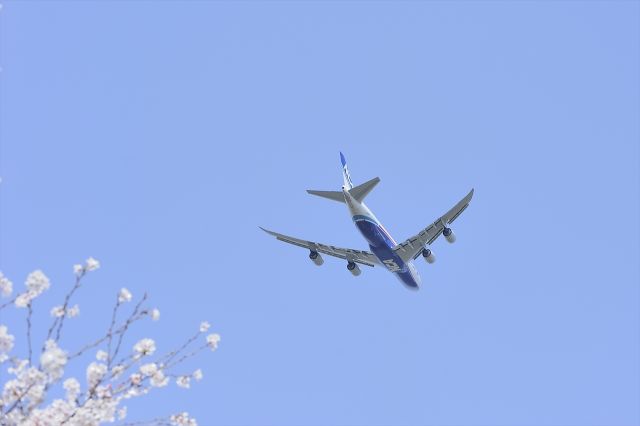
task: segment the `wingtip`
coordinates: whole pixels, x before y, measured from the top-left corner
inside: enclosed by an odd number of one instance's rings
[[[471,189],[465,198],[470,202],[473,197],[475,188],[471,188]]]

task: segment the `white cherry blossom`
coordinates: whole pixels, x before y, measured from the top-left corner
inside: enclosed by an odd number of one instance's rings
[[[36,293],[31,291],[27,291],[20,294],[16,297],[15,302],[15,306],[19,308],[24,308],[28,306],[31,302],[37,295]]]
[[[202,321],[200,324],[199,331],[203,333],[207,331],[210,327],[210,326],[209,322],[205,321]]]
[[[34,297],[37,296],[50,287],[50,282],[47,276],[40,270],[36,270],[29,274],[25,283],[29,291],[34,292]]]
[[[144,338],[136,343],[134,346],[134,351],[140,355],[144,356],[147,355],[152,355],[155,351],[156,348],[154,340],[148,338]]]
[[[208,346],[210,347],[212,351],[215,351],[221,339],[220,335],[216,333],[212,333],[214,334],[209,334],[206,339],[207,341]]]
[[[87,381],[89,388],[94,388],[103,378],[107,371],[107,367],[105,364],[93,362],[87,367],[86,373]]]
[[[195,380],[199,381],[203,378],[203,374],[201,369],[198,369],[194,371],[192,375]]]
[[[73,401],[77,398],[80,391],[80,384],[77,379],[73,378],[67,378],[63,383],[63,387],[66,391],[66,396],[69,401]]]
[[[117,378],[124,372],[125,368],[123,365],[119,364],[112,368],[111,373],[114,378]]]
[[[121,303],[128,302],[132,300],[132,295],[130,291],[126,288],[122,287],[120,291],[118,297],[118,301]]]
[[[40,357],[40,361],[43,371],[47,373],[52,380],[57,380],[63,375],[63,369],[67,362],[67,356],[65,352],[57,346],[57,344],[54,340],[50,339],[45,343],[45,350]]]
[[[182,412],[182,413],[177,414],[170,417],[171,424],[175,426],[197,426],[197,423],[195,419],[188,416],[190,415],[186,412]]]
[[[149,364],[145,364],[140,367],[140,371],[143,375],[148,376],[153,376],[158,370],[158,366],[154,363],[147,363]]]
[[[84,270],[85,270],[83,266],[79,264],[75,264],[73,267],[74,274],[77,276],[79,276],[83,274]]]
[[[138,373],[133,373],[135,374],[131,374],[130,379],[131,383],[136,386],[140,385],[142,381],[143,377],[142,375]]]
[[[14,346],[14,336],[8,333],[8,327],[5,325],[0,325],[0,362],[4,362],[8,358],[6,354],[10,352]]]
[[[63,316],[65,312],[63,307],[61,306],[56,306],[51,309],[50,314],[53,317],[61,317]]]
[[[9,297],[12,293],[13,288],[13,284],[0,270],[0,294],[4,297]]]
[[[150,382],[152,386],[157,387],[163,387],[167,385],[169,381],[169,378],[165,376],[164,372],[162,370],[158,370],[151,378]]]
[[[176,379],[176,383],[179,387],[186,388],[190,388],[190,381],[191,377],[187,376],[180,376]]]
[[[73,307],[69,308],[68,308],[66,313],[69,318],[72,318],[78,316],[80,311],[78,304],[75,304]]]
[[[100,266],[100,262],[92,257],[89,257],[86,261],[86,270],[88,271],[92,271],[97,270]]]

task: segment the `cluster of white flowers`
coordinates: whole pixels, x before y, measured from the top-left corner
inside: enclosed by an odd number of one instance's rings
[[[125,370],[126,369],[124,365],[120,364],[114,366],[111,371],[111,374],[113,378],[118,378]]]
[[[13,288],[13,284],[0,270],[0,294],[4,297],[9,297],[12,293]]]
[[[118,297],[119,304],[120,303],[128,302],[132,300],[132,295],[128,289],[123,287],[120,291]]]
[[[154,340],[148,338],[144,338],[137,342],[134,346],[134,351],[141,356],[151,355],[155,352],[156,348]]]
[[[99,269],[100,265],[100,262],[92,257],[90,257],[86,260],[85,265],[77,264],[73,265],[74,274],[79,277],[83,275],[87,272],[93,271]]]
[[[124,287],[118,293],[118,302],[114,307],[112,324],[104,337],[71,355],[58,346],[60,335],[65,317],[75,317],[80,313],[78,304],[67,309],[68,300],[80,286],[85,273],[100,268],[100,262],[91,257],[82,265],[74,265],[76,283],[65,299],[64,305],[57,305],[50,309],[53,321],[39,357],[39,365],[32,363],[32,346],[29,340],[29,359],[9,358],[15,339],[9,332],[7,326],[0,324],[0,364],[9,361],[11,366],[6,370],[14,377],[4,383],[0,397],[0,424],[36,426],[50,426],[64,424],[70,426],[94,426],[127,418],[127,407],[121,404],[128,399],[144,395],[154,388],[166,386],[172,377],[176,378],[177,387],[190,388],[193,381],[200,381],[204,375],[199,368],[189,375],[174,376],[171,369],[185,359],[207,347],[216,350],[221,337],[216,333],[206,336],[206,344],[185,355],[186,349],[196,338],[189,339],[180,348],[160,357],[158,361],[141,364],[142,359],[150,359],[156,353],[156,342],[150,338],[142,338],[134,345],[131,354],[119,356],[116,365],[112,364],[119,352],[122,336],[128,331],[130,324],[147,315],[156,322],[161,316],[158,308],[137,310],[146,299],[146,294],[129,317],[116,323],[121,304],[132,300],[132,294]],[[27,289],[13,300],[0,307],[1,309],[14,303],[16,307],[30,307],[28,315],[28,337],[31,330],[31,302],[50,287],[50,281],[42,271],[38,270],[29,274],[25,283]],[[96,349],[95,360],[86,367],[86,390],[75,377],[63,379],[65,367],[70,360],[92,349]],[[197,426],[196,420],[187,413],[183,412],[164,419],[159,423],[179,426]],[[0,294],[4,297],[10,296],[13,290],[13,283],[0,272]],[[61,381],[65,392],[64,399],[49,399],[47,393],[51,387]],[[199,327],[199,333],[206,333],[210,328],[210,324],[204,320]],[[128,378],[122,378],[124,372],[133,370]],[[112,339],[117,339],[117,345],[111,345]]]
[[[140,367],[140,372],[144,375],[149,377],[154,375],[158,370],[158,366],[154,363],[147,363],[149,364],[145,364]]]
[[[29,408],[33,408],[40,404],[43,400],[45,395],[45,386],[50,382],[46,374],[37,368],[29,365],[28,360],[15,360],[14,365],[8,369],[9,374],[13,374],[17,377],[5,383],[2,394],[2,400],[3,406],[9,406],[20,401]]]
[[[182,413],[177,414],[170,417],[171,424],[177,426],[197,426],[197,423],[195,419],[188,416],[190,415],[186,412],[182,412]]]
[[[65,316],[66,312],[66,316],[71,318],[75,317],[80,314],[79,313],[79,307],[77,304],[72,307],[65,310],[63,306],[55,306],[51,309],[50,314],[51,316],[55,318],[59,318]]]
[[[66,392],[66,396],[67,400],[71,401],[75,401],[80,393],[80,384],[77,379],[73,378],[69,378],[64,381],[63,386]]]
[[[25,283],[27,291],[16,297],[15,304],[18,307],[26,307],[37,297],[50,287],[50,282],[47,276],[41,270],[37,270],[29,274]]]
[[[196,381],[200,381],[203,377],[203,374],[201,369],[197,369],[190,375],[184,375],[178,376],[176,380],[176,384],[180,387],[185,388],[190,388],[191,384],[191,380],[192,378],[196,380]]]
[[[190,383],[191,377],[189,376],[180,376],[176,379],[176,383],[179,387],[186,388],[190,388]]]
[[[83,265],[79,264],[75,264],[73,267],[74,273],[76,276],[81,276],[85,271],[85,269]]]
[[[25,285],[27,286],[28,290],[38,295],[50,287],[50,282],[48,278],[41,270],[36,270],[28,275]]]
[[[4,325],[0,325],[0,364],[8,359],[8,354],[12,349],[14,345],[14,336],[8,333],[8,328]]]
[[[152,376],[151,377],[150,382],[152,386],[157,387],[162,387],[166,386],[169,382],[169,378],[165,376],[164,372],[163,370],[159,370]]]
[[[62,317],[65,313],[65,311],[63,307],[61,306],[56,306],[51,309],[50,314],[53,317],[57,317],[55,318]]]
[[[98,385],[105,375],[107,371],[107,367],[104,363],[93,362],[86,368],[86,377],[89,388],[94,388]]]
[[[67,362],[67,356],[65,352],[58,347],[57,343],[54,340],[48,339],[45,345],[45,349],[40,358],[41,367],[44,372],[48,374],[51,381],[59,379],[63,374],[63,369]]]
[[[209,334],[206,339],[208,345],[212,351],[216,350],[221,339],[220,335],[216,333],[212,333],[214,334]]]
[[[97,270],[100,266],[100,262],[93,258],[94,257],[89,257],[86,261],[86,270],[88,271],[92,271]]]
[[[143,378],[142,374],[136,373],[134,373],[130,375],[130,379],[129,379],[132,385],[137,386],[141,385],[142,383]]]
[[[80,307],[76,304],[70,308],[67,309],[67,316],[71,318],[78,316],[80,311],[79,308]]]

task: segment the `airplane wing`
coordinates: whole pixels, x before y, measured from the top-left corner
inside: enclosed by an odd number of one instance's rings
[[[474,192],[473,188],[468,194],[446,213],[416,235],[397,245],[394,250],[399,257],[405,262],[416,258],[421,254],[424,247],[433,243],[442,233],[447,224],[451,223],[468,207]]]
[[[357,263],[373,267],[375,263],[379,265],[379,261],[375,255],[371,252],[352,249],[342,248],[327,245],[310,241],[299,239],[271,231],[265,229],[261,227],[259,228],[271,235],[275,236],[278,240],[314,251],[343,259]]]

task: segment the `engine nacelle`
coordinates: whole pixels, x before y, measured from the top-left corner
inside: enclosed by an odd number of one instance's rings
[[[315,251],[311,251],[309,255],[309,257],[313,262],[315,265],[320,266],[325,262],[319,253]]]
[[[349,262],[347,265],[347,269],[355,276],[359,276],[361,273],[361,271],[358,265],[354,262]]]
[[[444,227],[443,234],[448,242],[450,243],[454,243],[456,241],[456,237],[451,228]]]
[[[427,263],[432,264],[434,263],[436,259],[434,254],[430,249],[426,248],[424,250],[423,248],[422,255],[423,257]]]

